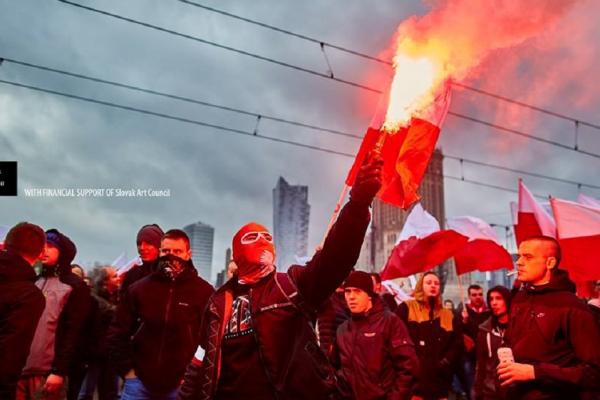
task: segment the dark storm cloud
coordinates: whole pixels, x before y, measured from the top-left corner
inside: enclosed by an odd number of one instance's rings
[[[143,224],[157,222],[167,230],[200,220],[215,227],[214,271],[222,269],[225,249],[237,227],[253,219],[272,225],[272,189],[280,175],[291,183],[308,185],[311,205],[310,246],[315,246],[321,238],[352,159],[202,127],[0,85],[0,144],[8,149],[1,156],[19,160],[21,191],[24,187],[170,188],[170,198],[115,199],[106,197],[77,199],[30,198],[22,196],[0,200],[0,224],[10,225],[24,219],[64,230],[78,243],[80,261],[112,261],[125,249],[133,257],[135,232]],[[377,98],[375,94],[198,43],[81,10],[55,1],[41,2],[0,0],[0,55],[247,110],[361,134],[369,122],[369,112],[360,109],[360,99]],[[376,55],[386,48],[398,24],[407,16],[427,11],[419,2],[378,1],[372,2],[339,0],[328,2],[254,1],[210,2],[206,4],[370,54]],[[326,73],[327,67],[319,46],[173,1],[114,1],[85,1],[81,3]],[[250,117],[38,71],[7,63],[0,67],[0,79],[7,79],[252,132],[257,121]],[[520,149],[511,148],[499,153],[494,132],[448,118],[448,128],[440,142],[446,152],[513,164],[523,168],[537,167],[532,159],[534,145],[524,140]],[[508,223],[508,203],[515,195],[452,181],[446,181],[447,215],[474,213],[493,222]],[[360,142],[264,120],[259,125],[259,133],[354,153]],[[327,49],[336,76],[360,82],[382,66]],[[583,178],[580,170],[598,166],[597,162],[578,158],[562,167],[548,165],[541,168]],[[471,170],[479,180],[499,180],[500,185],[516,188],[516,176]],[[455,109],[476,111],[472,101],[456,96]],[[549,161],[565,157],[564,151],[540,150]],[[549,194],[556,187],[543,180],[536,189]],[[573,197],[572,188],[563,192]],[[456,167],[446,162],[449,171]]]

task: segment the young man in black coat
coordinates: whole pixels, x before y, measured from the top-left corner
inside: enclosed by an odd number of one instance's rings
[[[345,299],[352,314],[351,318],[338,327],[335,347],[338,359],[337,367],[340,373],[340,378],[347,383],[351,390],[346,397],[361,400],[407,400],[411,398],[413,386],[418,372],[418,361],[414,346],[404,323],[397,315],[389,310],[374,290],[373,283],[369,274],[360,270],[351,273],[344,283]]]
[[[123,297],[130,285],[156,271],[157,267],[157,260],[159,256],[159,252],[161,241],[164,233],[158,224],[149,224],[141,227],[137,234],[136,243],[138,251],[142,264],[133,267],[125,273],[119,291],[119,297]]]
[[[4,249],[0,251],[0,399],[10,400],[15,398],[17,381],[25,364],[39,319],[44,309],[45,299],[40,289],[34,285],[36,277],[32,265],[43,255],[46,238],[43,229],[33,224],[22,222],[11,228],[6,237]]]
[[[214,291],[213,287],[198,275],[191,261],[192,255],[188,236],[181,230],[175,229],[166,232],[161,241],[160,256],[158,260],[158,270],[132,284],[128,289],[127,294],[117,306],[116,315],[109,329],[108,342],[110,357],[119,374],[126,379],[121,399],[174,400],[187,365],[191,360],[199,342],[199,331],[202,315],[209,297]]]
[[[474,386],[474,400],[501,400],[505,399],[505,390],[500,387],[496,370],[499,363],[497,352],[498,348],[502,347],[504,343],[504,337],[509,321],[510,299],[510,290],[502,286],[496,286],[488,290],[487,297],[488,306],[492,314],[489,318],[480,325],[476,343],[477,355],[476,372]]]
[[[505,337],[507,343],[512,349],[515,363],[501,363],[498,367],[499,378],[504,386],[508,386],[509,391],[507,397],[511,399],[578,399],[587,391],[600,390],[600,328],[588,308],[574,295],[575,287],[568,277],[567,271],[558,268],[560,260],[560,245],[554,238],[539,236],[524,241],[519,245],[517,266],[518,270],[518,280],[522,282],[520,289],[512,299],[510,313],[511,317]]]
[[[91,306],[91,297],[89,288],[83,280],[71,271],[71,264],[77,252],[75,244],[65,235],[55,229],[51,229],[46,232],[46,245],[41,272],[36,281],[36,286],[42,290],[46,299],[45,307],[36,329],[28,358],[17,387],[17,399],[50,399],[57,398],[67,387],[67,377],[72,370],[75,360],[81,356],[82,333],[88,320]],[[79,390],[70,385],[70,395]]]
[[[318,345],[313,327],[317,311],[343,281],[356,263],[370,218],[369,207],[381,184],[381,159],[374,159],[368,164],[363,165],[350,194],[350,200],[341,211],[336,222],[328,234],[323,246],[305,266],[291,266],[286,273],[277,273],[274,266],[275,252],[272,237],[265,227],[256,223],[245,224],[233,237],[233,257],[238,269],[236,278],[230,280],[211,297],[203,320],[204,326],[201,344],[206,351],[202,365],[191,363],[178,399],[328,399],[337,392],[335,372]]]

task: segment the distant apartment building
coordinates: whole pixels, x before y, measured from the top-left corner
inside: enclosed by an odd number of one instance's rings
[[[214,236],[214,228],[201,222],[197,222],[186,226],[183,229],[189,237],[192,254],[192,261],[200,276],[207,281],[212,281],[212,263]]]
[[[277,253],[276,260],[276,264],[279,271],[285,271],[292,264],[296,263],[296,257],[306,257],[308,248],[308,233],[310,209],[308,202],[308,186],[296,185],[291,185],[281,176],[273,190],[273,235]]]

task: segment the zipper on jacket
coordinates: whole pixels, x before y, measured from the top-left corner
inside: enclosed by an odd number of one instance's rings
[[[162,365],[162,358],[165,342],[166,340],[167,326],[169,319],[170,312],[172,301],[173,292],[174,286],[174,282],[172,282],[170,286],[167,301],[164,318],[164,325],[160,344],[157,363],[158,365]]]
[[[280,397],[278,392],[274,385],[273,380],[269,372],[266,367],[264,360],[263,354],[262,354],[257,332],[254,328],[254,317],[251,312],[252,308],[250,305],[252,304],[252,287],[249,290],[249,304],[251,317],[250,320],[250,324],[252,329],[256,344],[257,350],[262,367],[265,374],[273,392],[275,399],[279,399]]]

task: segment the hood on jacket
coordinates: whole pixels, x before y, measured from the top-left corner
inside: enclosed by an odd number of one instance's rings
[[[77,252],[77,248],[70,238],[60,232],[56,229],[51,229],[46,232],[47,242],[58,248],[59,252],[59,256],[58,261],[55,267],[55,273],[60,276],[65,274],[71,271],[71,264]],[[53,269],[54,266],[44,266],[48,269]]]
[[[537,286],[526,284],[524,286],[525,290],[529,292],[542,293],[564,291],[575,293],[576,287],[574,283],[570,280],[567,270],[555,268],[551,274],[550,282],[546,284]]]
[[[4,283],[20,281],[35,281],[36,277],[35,271],[28,262],[15,252],[7,250],[2,250],[0,253],[0,283]]]

